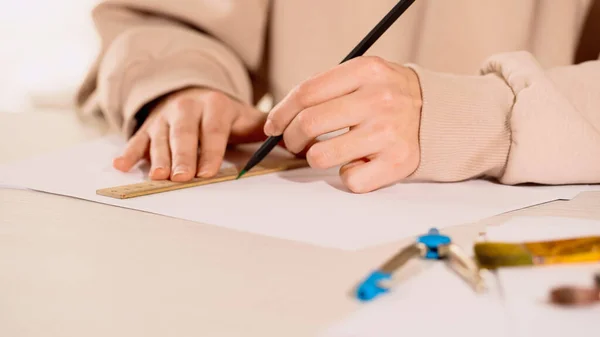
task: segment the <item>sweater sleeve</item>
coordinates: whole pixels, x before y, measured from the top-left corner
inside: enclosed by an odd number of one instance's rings
[[[417,72],[422,87],[423,101],[422,117],[420,133],[421,164],[409,179],[450,182],[483,177],[495,179],[504,184],[520,184],[524,183],[555,184],[600,183],[600,60],[594,60],[579,64],[548,69],[543,69],[529,52],[511,52],[492,56],[485,63],[479,76],[465,76],[437,73],[415,65],[408,65]]]
[[[143,115],[143,108],[156,99],[175,90],[191,86],[206,87],[221,91],[240,101],[251,104],[253,100],[252,77],[261,66],[267,17],[268,0],[222,1],[150,0],[103,0],[94,8],[92,15],[101,43],[101,49],[94,63],[80,87],[76,99],[77,107],[84,113],[99,112],[115,127],[128,136],[133,133],[138,123],[136,119]]]

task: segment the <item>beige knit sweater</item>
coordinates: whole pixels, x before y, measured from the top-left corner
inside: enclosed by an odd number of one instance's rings
[[[484,176],[493,177],[506,184],[531,182],[549,184],[600,182],[600,62],[596,53],[590,62],[573,65],[574,55],[591,2],[586,0],[417,0],[414,4],[367,53],[413,67],[419,76],[424,100],[420,134],[422,162],[412,178],[439,181],[454,181]],[[93,12],[96,28],[102,40],[102,50],[82,85],[76,101],[83,111],[99,111],[114,125],[130,136],[135,128],[137,116],[144,105],[162,95],[186,86],[202,86],[217,89],[252,105],[267,91],[277,102],[294,86],[313,74],[335,66],[394,5],[396,0],[107,0],[100,3]],[[600,43],[599,34],[585,43]]]

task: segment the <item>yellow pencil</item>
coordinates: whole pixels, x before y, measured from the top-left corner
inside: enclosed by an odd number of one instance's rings
[[[474,249],[475,255],[480,268],[491,269],[495,269],[499,267],[524,266],[545,265],[572,263],[578,263],[600,261],[600,236],[592,236],[590,237],[572,238],[559,240],[515,243],[491,242],[479,242],[475,244]]]

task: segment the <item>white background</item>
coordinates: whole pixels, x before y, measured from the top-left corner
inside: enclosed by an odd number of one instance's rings
[[[72,101],[74,91],[92,62],[97,50],[98,40],[90,18],[91,10],[98,0],[0,0],[0,112],[19,113],[35,108],[39,105],[53,107],[69,107]]]

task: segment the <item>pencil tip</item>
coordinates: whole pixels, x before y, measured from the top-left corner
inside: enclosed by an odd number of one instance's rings
[[[238,175],[236,178],[236,180],[240,178],[247,172],[246,170],[242,170]]]

